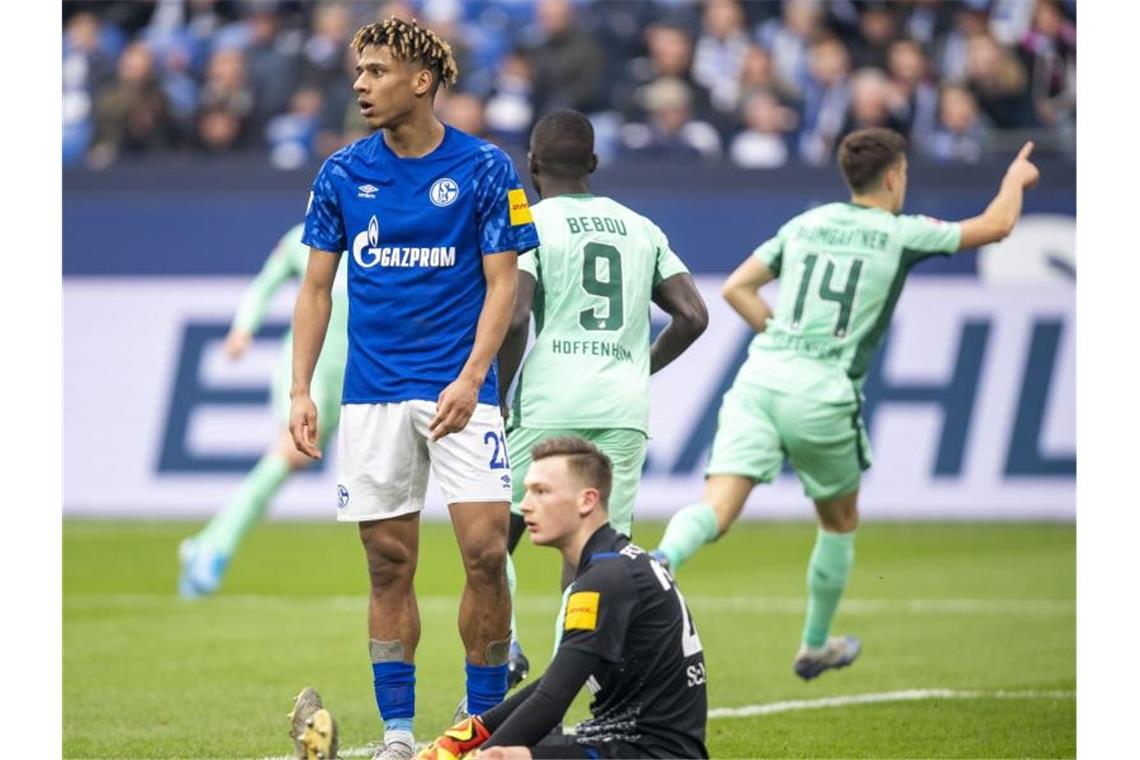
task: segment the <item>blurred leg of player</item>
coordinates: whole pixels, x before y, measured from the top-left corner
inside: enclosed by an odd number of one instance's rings
[[[837,498],[815,501],[819,524],[816,541],[808,566],[807,583],[809,594],[801,647],[794,661],[794,671],[802,678],[810,680],[829,668],[841,668],[851,663],[859,654],[861,643],[853,637],[829,637],[830,627],[853,565],[855,531],[858,524],[857,496],[858,490]]]
[[[533,447],[547,439],[562,436],[579,436],[595,444],[611,461],[613,477],[609,506],[610,524],[619,532],[631,537],[634,505],[646,454],[647,438],[641,431],[627,428],[601,429],[568,429],[512,428],[508,433],[508,449],[511,458],[513,491],[511,509],[511,525],[508,550],[512,554],[525,527],[519,506],[525,493],[523,483],[531,461],[530,452]],[[529,663],[521,646],[514,608],[514,601],[517,584],[513,559],[508,555],[508,581],[512,604],[510,660],[508,666],[508,688],[514,688],[529,672]],[[562,588],[566,588],[573,577],[565,566],[562,575]],[[556,621],[555,650],[562,629],[560,613]]]
[[[805,679],[814,678],[826,669],[848,666],[859,655],[860,643],[852,637],[829,637],[830,626],[853,564],[855,530],[858,521],[857,494],[862,471],[871,465],[868,444],[859,414],[859,404],[825,404],[756,386],[738,379],[724,397],[711,453],[703,502],[686,507],[673,516],[654,555],[665,559],[674,572],[703,545],[723,535],[738,517],[754,483],[767,483],[777,476],[786,452],[808,495],[814,501],[821,526],[808,568],[808,605],[801,647],[794,664],[795,672]]]
[[[713,542],[727,531],[740,514],[747,498],[755,484],[770,482],[779,472],[784,456],[777,428],[757,389],[739,380],[740,376],[723,398],[708,467],[703,500],[680,510],[670,519],[661,542],[654,551],[655,555],[666,560],[670,569],[675,572],[705,544]]]
[[[245,478],[234,495],[222,510],[213,517],[199,533],[183,541],[179,548],[181,567],[178,592],[187,599],[210,595],[219,588],[226,570],[241,541],[263,516],[272,500],[291,474],[309,466],[313,461],[298,451],[288,430],[289,399],[288,394],[291,369],[291,333],[284,338],[284,349],[275,372],[271,395],[275,416],[286,425],[274,444]],[[330,349],[328,357],[318,363],[313,380],[312,395],[320,416],[320,445],[324,445],[337,425],[340,411],[340,397],[344,366],[343,358]]]

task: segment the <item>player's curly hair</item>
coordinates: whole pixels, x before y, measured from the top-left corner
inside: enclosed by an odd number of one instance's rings
[[[359,56],[367,46],[388,46],[397,60],[419,63],[432,72],[434,77],[433,92],[442,84],[454,87],[458,78],[458,67],[449,44],[430,29],[420,26],[415,18],[410,22],[392,16],[382,21],[366,25],[358,29],[351,42],[351,47]]]

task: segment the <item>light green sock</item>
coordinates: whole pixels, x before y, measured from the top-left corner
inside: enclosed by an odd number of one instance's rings
[[[517,582],[515,567],[513,561],[512,555],[507,553],[506,569],[508,588],[511,604],[511,620],[510,622],[512,639],[517,643],[519,640],[517,621],[515,610],[515,605]]]
[[[226,556],[231,556],[244,536],[264,513],[270,501],[291,473],[287,462],[275,454],[266,454],[243,480],[234,496],[220,512],[213,517],[197,538]]]
[[[853,565],[855,532],[845,533],[832,533],[819,528],[817,540],[809,562],[807,580],[809,594],[805,624],[803,632],[803,641],[808,647],[817,648],[823,647],[828,638],[832,621]]]
[[[674,572],[704,544],[714,541],[718,534],[716,513],[710,505],[703,503],[698,503],[686,507],[674,514],[667,526],[664,536],[657,549],[666,555]]]

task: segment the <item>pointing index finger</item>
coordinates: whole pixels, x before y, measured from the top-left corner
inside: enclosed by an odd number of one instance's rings
[[[1033,141],[1027,141],[1020,151],[1017,157],[1020,160],[1028,160],[1029,156],[1033,150],[1035,145]]]

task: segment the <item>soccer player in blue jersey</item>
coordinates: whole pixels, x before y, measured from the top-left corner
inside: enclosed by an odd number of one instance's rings
[[[421,627],[412,583],[417,561],[419,520],[430,466],[445,495],[467,576],[460,604],[459,629],[466,651],[467,705],[474,714],[486,711],[505,696],[511,610],[505,572],[508,509],[512,491],[494,359],[507,330],[515,300],[518,255],[539,245],[524,191],[509,158],[496,147],[441,123],[433,112],[434,94],[441,84],[455,84],[458,70],[449,47],[435,33],[414,23],[392,18],[359,28],[351,44],[359,59],[354,87],[361,113],[375,133],[331,155],[313,183],[303,240],[312,250],[294,313],[294,357],[290,431],[299,450],[319,458],[317,414],[308,387],[329,319],[331,287],[343,250],[348,257],[349,345],[338,440],[338,520],[358,523],[370,574],[369,638],[376,699],[386,732],[376,758],[399,760],[413,756],[414,656]]]

